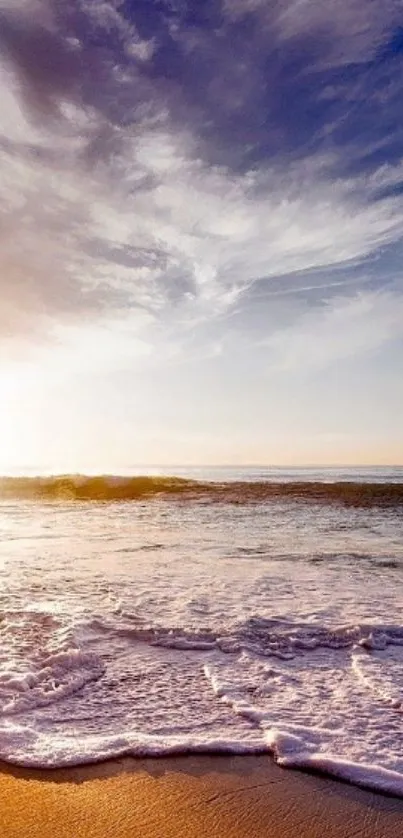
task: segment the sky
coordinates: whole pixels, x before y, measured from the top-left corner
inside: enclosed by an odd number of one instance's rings
[[[135,464],[403,464],[403,4],[397,0],[0,0],[0,471],[29,468],[59,471],[120,470]]]

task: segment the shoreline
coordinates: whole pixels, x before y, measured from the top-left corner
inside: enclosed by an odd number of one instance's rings
[[[3,838],[49,838],[82,836],[88,838],[197,838],[204,835],[213,838],[322,838],[401,838],[403,818],[403,799],[369,791],[325,776],[281,768],[268,756],[190,756],[140,759],[126,758],[68,769],[31,770],[0,763],[0,817]]]

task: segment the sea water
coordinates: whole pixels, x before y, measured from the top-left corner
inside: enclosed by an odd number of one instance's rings
[[[307,492],[299,495],[249,496],[248,483],[271,481],[321,482],[331,487],[334,481],[403,484],[403,470],[228,470],[176,471],[177,475],[210,481],[237,481],[237,495],[153,494],[131,500],[100,501],[6,497],[0,504],[0,760],[32,767],[54,767],[88,763],[122,755],[159,755],[190,752],[271,753],[281,765],[314,768],[374,789],[403,794],[403,504],[376,499],[346,504],[343,494],[317,497]]]

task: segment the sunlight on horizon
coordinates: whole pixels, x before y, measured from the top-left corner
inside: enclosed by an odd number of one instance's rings
[[[299,430],[297,424],[283,431],[269,425],[251,440],[246,434],[229,429],[225,437],[210,424],[205,433],[195,433],[191,421],[184,418],[179,432],[174,423],[166,421],[167,399],[157,392],[136,390],[137,402],[153,414],[155,425],[151,428],[144,418],[133,413],[122,413],[121,406],[110,400],[100,399],[96,387],[88,403],[89,389],[64,377],[62,371],[58,380],[50,364],[12,364],[0,366],[0,474],[113,474],[129,474],[134,471],[146,473],[173,471],[177,468],[186,468],[232,466],[240,468],[253,467],[390,466],[403,464],[403,454],[399,441],[377,435],[360,437],[353,433],[326,433]],[[204,408],[214,414],[216,407],[213,396]],[[53,353],[52,363],[57,364]]]

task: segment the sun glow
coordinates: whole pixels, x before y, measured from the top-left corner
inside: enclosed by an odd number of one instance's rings
[[[35,424],[32,420],[32,409],[35,396],[35,383],[32,375],[25,368],[15,367],[4,368],[0,369],[0,473],[4,474],[12,470],[17,469],[33,456],[34,446]]]
[[[16,405],[18,402],[18,380],[16,376],[7,371],[0,371],[0,471],[3,472],[12,467],[17,455],[19,441],[18,424],[16,421]]]

